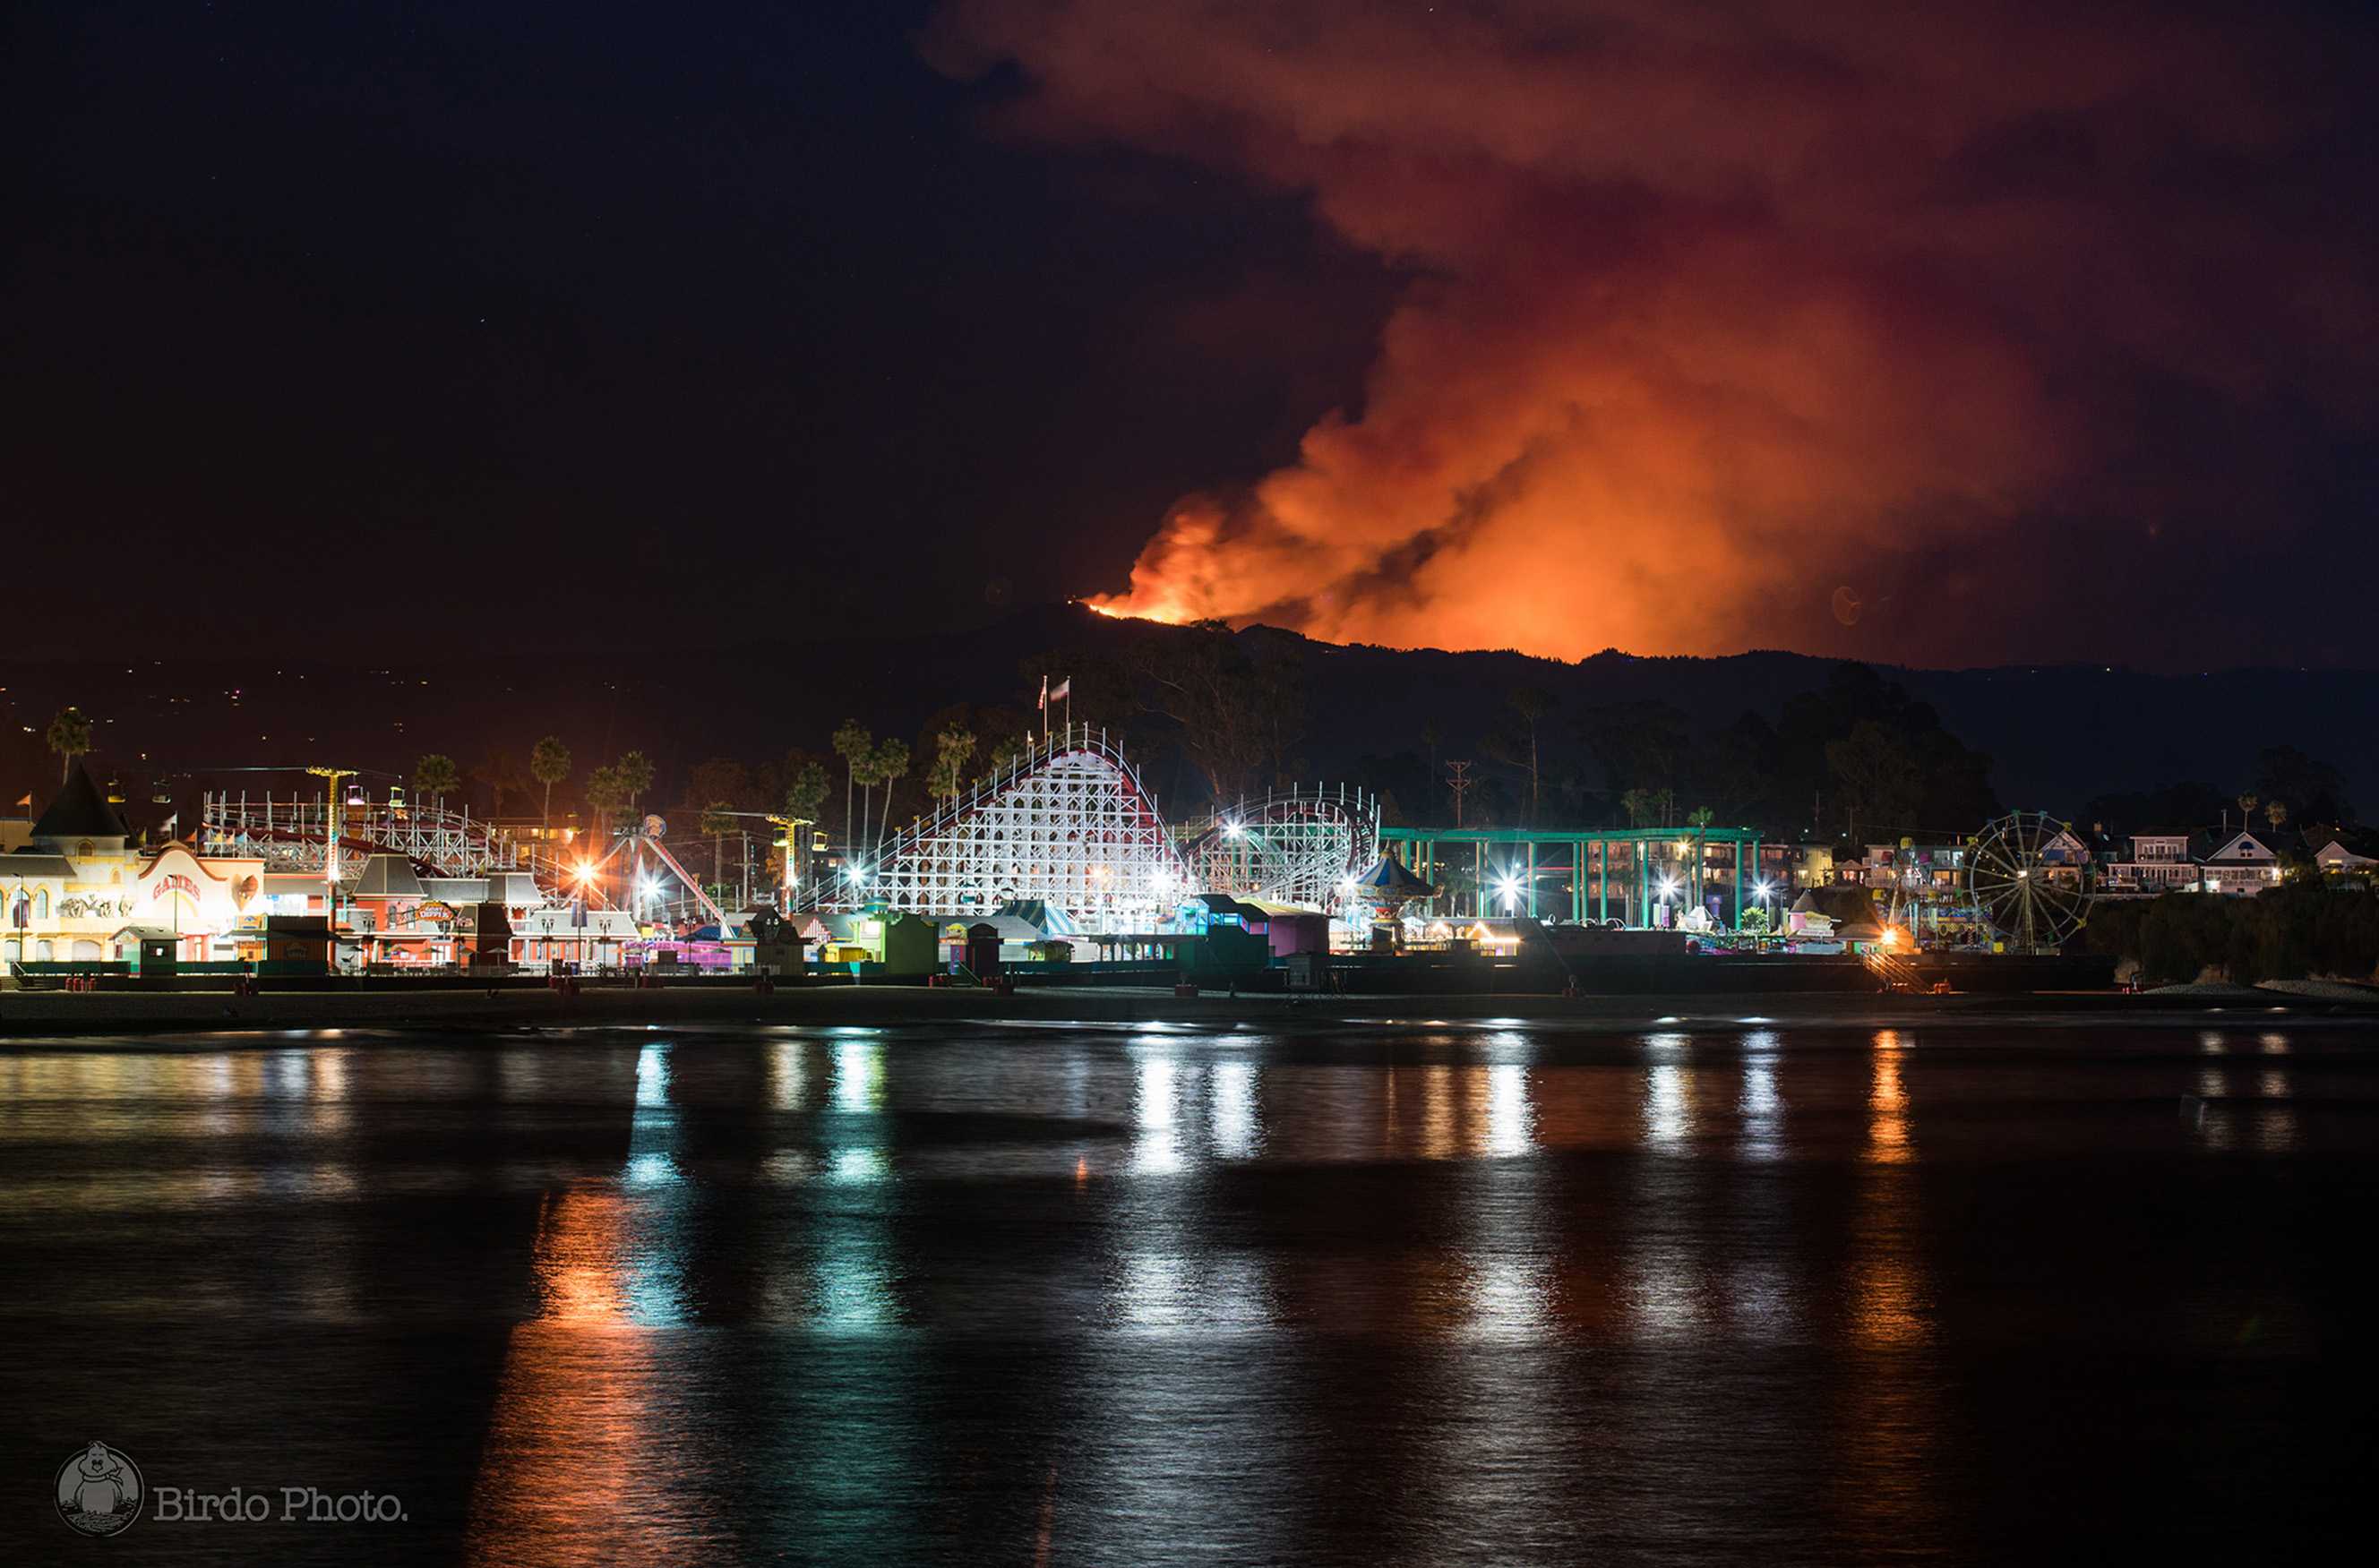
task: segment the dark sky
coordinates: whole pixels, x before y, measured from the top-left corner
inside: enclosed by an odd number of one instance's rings
[[[920,6],[468,4],[91,6],[11,8],[6,318],[11,577],[87,585],[100,563],[191,575],[210,595],[165,618],[130,612],[135,595],[14,598],[15,645],[36,654],[98,631],[110,650],[180,652],[200,621],[213,642],[260,647],[287,638],[478,644],[525,632],[581,645],[631,625],[657,649],[778,629],[891,628],[984,609],[988,593],[1044,600],[1117,586],[1172,500],[1216,473],[1286,459],[1313,412],[1354,395],[1394,279],[1309,222],[1297,199],[1139,152],[1021,146],[976,128],[976,106],[1015,89],[937,75],[915,50]]]
[[[1133,583],[1130,610],[1266,619],[1331,637],[1542,651],[1723,652],[1758,645],[1942,665],[2077,657],[2157,666],[2373,663],[2358,617],[2331,607],[2378,581],[2379,312],[2371,29],[2357,8],[1983,6],[1935,19],[1907,6],[1388,5],[1334,0],[1184,6],[960,0],[916,5],[31,5],[8,12],[5,448],[11,646],[29,656],[244,650],[631,646],[642,657],[768,634],[890,630]]]

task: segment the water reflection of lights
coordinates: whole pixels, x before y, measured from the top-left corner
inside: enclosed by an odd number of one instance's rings
[[[1910,1159],[1907,1098],[1901,1080],[1901,1061],[1904,1049],[1896,1031],[1879,1031],[1875,1038],[1869,1103],[1869,1135],[1867,1159],[1880,1164],[1900,1164]]]
[[[655,1043],[640,1048],[629,1152],[621,1176],[623,1192],[640,1195],[624,1213],[628,1238],[622,1249],[625,1266],[622,1285],[628,1317],[642,1324],[663,1324],[682,1321],[684,1316],[683,1211],[694,1199],[679,1167],[679,1118],[670,1098],[670,1065],[667,1048]]]
[[[807,1076],[803,1044],[798,1041],[785,1040],[775,1043],[769,1052],[768,1069],[771,1103],[777,1110],[798,1111],[804,1109]]]
[[[1627,1298],[1630,1317],[1637,1337],[1654,1343],[1687,1340],[1698,1334],[1704,1315],[1698,1260],[1691,1248],[1673,1235],[1661,1235],[1632,1253]]]
[[[1921,1343],[1929,1336],[1928,1305],[1921,1265],[1914,1252],[1916,1227],[1911,1209],[1916,1199],[1912,1170],[1872,1170],[1862,1184],[1852,1264],[1852,1327],[1860,1342],[1873,1346],[1901,1346]],[[1900,1166],[1914,1161],[1914,1152],[1909,1131],[1910,1104],[1900,1075],[1905,1045],[1897,1031],[1884,1030],[1875,1035],[1870,1085],[1867,1160],[1876,1166]]]
[[[1117,1321],[1126,1325],[1145,1331],[1165,1331],[1189,1327],[1196,1300],[1181,1259],[1171,1254],[1139,1252],[1122,1258],[1113,1302]]]
[[[1737,1108],[1742,1126],[1739,1153],[1747,1160],[1772,1160],[1781,1157],[1783,1105],[1775,1080],[1777,1037],[1768,1031],[1746,1035],[1743,1043],[1745,1055]]]
[[[899,1308],[893,1274],[888,1260],[888,1247],[882,1236],[873,1232],[851,1236],[830,1248],[815,1267],[813,1322],[817,1329],[829,1333],[853,1333],[874,1332],[898,1321]]]
[[[1684,1146],[1689,1137],[1691,1118],[1685,1068],[1675,1059],[1688,1043],[1686,1036],[1673,1034],[1649,1035],[1645,1043],[1656,1059],[1648,1071],[1642,1114],[1645,1142],[1663,1152],[1676,1152]]]
[[[877,1109],[881,1104],[882,1045],[861,1040],[844,1040],[835,1046],[833,1096],[836,1110],[847,1113],[865,1113]]]
[[[665,1462],[660,1411],[667,1401],[661,1369],[646,1337],[635,1333],[623,1259],[630,1249],[630,1200],[590,1183],[551,1195],[540,1211],[532,1256],[543,1300],[541,1318],[512,1330],[471,1501],[465,1561],[489,1564],[514,1562],[522,1538],[569,1538],[583,1561],[654,1561],[691,1521],[670,1516],[670,1499],[638,1480]],[[565,1490],[553,1487],[550,1478],[565,1472],[580,1478]]]
[[[1143,1174],[1168,1174],[1182,1167],[1177,1123],[1176,1063],[1170,1057],[1150,1056],[1139,1061],[1135,1087],[1135,1121],[1137,1129],[1132,1154],[1132,1170]]]
[[[763,1185],[794,1185],[808,1180],[814,1173],[814,1164],[806,1153],[798,1150],[779,1150],[762,1161],[758,1174]]]
[[[830,1179],[840,1184],[864,1184],[884,1180],[888,1169],[888,1163],[880,1149],[867,1147],[840,1150],[835,1156],[830,1168]]]
[[[1249,1061],[1225,1061],[1214,1067],[1211,1108],[1212,1135],[1216,1152],[1225,1159],[1245,1159],[1254,1156],[1262,1141],[1256,1094],[1257,1069]]]
[[[1467,1317],[1462,1328],[1465,1337],[1491,1342],[1529,1342],[1540,1338],[1550,1327],[1549,1291],[1551,1270],[1548,1260],[1533,1257],[1491,1256],[1473,1260],[1467,1286]]]
[[[1455,1152],[1454,1087],[1454,1069],[1446,1064],[1433,1064],[1422,1068],[1421,1157],[1433,1160],[1448,1158]]]
[[[679,1176],[672,1152],[675,1140],[675,1116],[669,1104],[670,1069],[667,1055],[660,1047],[648,1044],[640,1049],[629,1153],[622,1177],[630,1188],[647,1188],[675,1182]]]
[[[2288,1055],[2291,1046],[2286,1035],[2276,1032],[2265,1032],[2258,1036],[2259,1048],[2264,1055]]]
[[[1532,1146],[1533,1112],[1528,1100],[1527,1069],[1519,1064],[1497,1064],[1488,1068],[1489,1085],[1486,1152],[1494,1157],[1508,1157],[1527,1153]]]
[[[533,1249],[533,1268],[542,1300],[541,1318],[583,1325],[622,1320],[627,1315],[622,1283],[622,1254],[625,1245],[624,1201],[617,1193],[582,1187],[554,1194],[541,1206]]]
[[[2265,1104],[2258,1107],[2256,1129],[2256,1146],[2260,1152],[2267,1153],[2286,1152],[2298,1147],[2298,1112],[2284,1100],[2290,1091],[2283,1081],[2276,1089],[2266,1088],[2266,1098],[2281,1100],[2279,1104]],[[2266,1075],[2267,1085],[2271,1079],[2283,1075]]]

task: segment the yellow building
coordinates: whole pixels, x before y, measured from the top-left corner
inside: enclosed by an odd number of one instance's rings
[[[153,850],[134,845],[126,825],[77,761],[58,793],[13,851],[0,856],[0,957],[10,962],[98,962],[136,960],[143,940],[172,939],[180,960],[196,962],[260,956],[263,938],[262,861],[255,858],[202,857],[182,843],[170,843]]]

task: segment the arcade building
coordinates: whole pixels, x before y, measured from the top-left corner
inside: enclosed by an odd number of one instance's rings
[[[264,946],[264,864],[260,859],[199,855],[187,844],[173,841],[153,849],[135,844],[128,827],[77,759],[57,794],[29,826],[21,817],[0,826],[0,959],[10,963],[138,961],[144,943],[170,942],[180,961],[197,962],[262,958]]]

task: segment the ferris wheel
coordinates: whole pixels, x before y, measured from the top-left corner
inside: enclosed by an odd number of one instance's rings
[[[1978,912],[2020,952],[2054,951],[2083,924],[2087,913],[2086,854],[2064,825],[2043,813],[2019,811],[1991,821],[1975,836],[1968,854],[1969,884]]]

